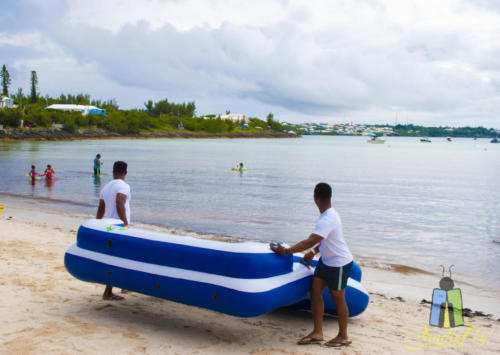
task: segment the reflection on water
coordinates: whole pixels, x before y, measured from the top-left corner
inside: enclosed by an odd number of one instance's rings
[[[98,199],[99,197],[101,185],[101,179],[99,175],[95,175],[93,179],[94,187],[94,194]]]

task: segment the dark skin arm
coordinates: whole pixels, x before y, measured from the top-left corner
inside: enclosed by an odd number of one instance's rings
[[[103,199],[100,199],[99,202],[98,211],[97,209],[96,219],[102,219],[104,215],[105,209],[105,203]]]
[[[313,247],[315,245],[320,242],[323,238],[316,234],[312,233],[308,238],[297,243],[290,248],[286,248],[279,244],[277,245],[270,244],[270,248],[278,254],[283,255],[293,254],[294,253],[303,251]],[[318,246],[311,251],[306,254],[303,259],[306,261],[310,261],[320,248]]]
[[[125,226],[128,226],[128,221],[126,217],[126,215],[125,204],[127,196],[124,194],[118,193],[116,197],[116,206],[118,215],[120,219],[124,222]],[[100,199],[99,204],[98,210],[96,215],[96,219],[102,219],[104,215],[105,209],[105,203],[103,199]]]
[[[128,226],[128,221],[126,217],[126,213],[125,204],[127,196],[124,194],[118,193],[116,196],[116,207],[118,215],[123,222],[124,222],[125,226]]]

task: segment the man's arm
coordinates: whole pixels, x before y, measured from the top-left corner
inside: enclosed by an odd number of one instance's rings
[[[270,246],[272,250],[281,255],[285,255],[303,251],[308,249],[312,247],[324,238],[316,234],[312,233],[308,238],[297,243],[290,248],[286,248],[279,244],[277,245],[271,243]]]
[[[116,198],[116,207],[119,218],[124,222],[125,226],[128,226],[128,221],[126,215],[125,203],[127,198],[127,195],[121,193],[117,193]]]
[[[102,219],[104,215],[105,209],[105,203],[103,199],[100,199],[99,202],[98,211],[97,209],[96,219]]]

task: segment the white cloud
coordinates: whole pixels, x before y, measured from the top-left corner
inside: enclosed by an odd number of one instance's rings
[[[1,29],[0,50],[8,53],[6,64],[20,72],[31,67],[39,70],[40,89],[51,94],[70,91],[85,91],[103,98],[116,97],[123,107],[139,107],[146,99],[196,100],[199,113],[222,112],[226,109],[261,116],[272,110],[282,120],[330,120],[376,122],[392,122],[401,111],[413,123],[483,125],[499,127],[500,88],[500,15],[487,1],[443,0],[438,2],[382,0],[348,1],[173,1],[88,1],[73,1],[50,7],[44,2],[32,2],[11,8],[17,23]],[[22,9],[28,6],[40,12],[36,21],[24,16]]]

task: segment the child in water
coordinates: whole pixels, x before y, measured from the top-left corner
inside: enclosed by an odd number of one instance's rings
[[[55,172],[52,168],[50,164],[49,164],[45,170],[45,173],[41,176],[45,176],[47,180],[52,180],[54,177]]]
[[[38,174],[37,174],[35,165],[32,165],[31,167],[31,171],[27,174],[31,177],[32,181],[35,181],[36,178]]]

